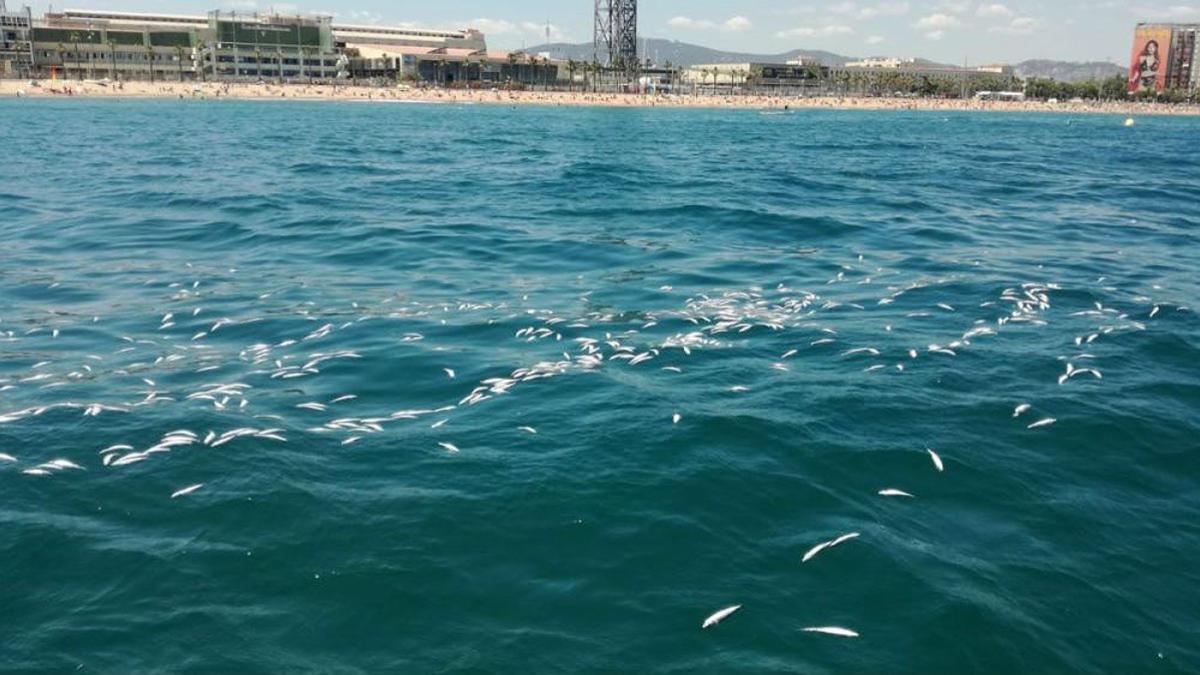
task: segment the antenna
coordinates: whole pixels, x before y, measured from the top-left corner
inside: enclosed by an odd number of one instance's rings
[[[637,30],[637,0],[595,0],[594,39],[594,59],[603,66],[612,67],[618,63],[631,64],[636,62],[638,49]]]

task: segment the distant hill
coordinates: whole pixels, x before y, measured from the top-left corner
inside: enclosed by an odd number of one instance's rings
[[[722,51],[688,43],[661,39],[649,39],[644,49],[645,54],[663,64],[667,62],[681,66],[716,63],[783,62],[797,58],[812,59],[830,66],[840,66],[853,59],[827,51],[799,49],[780,54],[756,54]],[[578,44],[552,43],[528,47],[525,51],[533,53],[549,52],[552,58],[571,59],[579,61],[591,61],[593,57],[593,45],[589,43]]]
[[[1090,62],[1080,63],[1043,60],[1030,60],[1018,64],[1015,68],[1017,75],[1026,79],[1034,77],[1041,78],[1049,78],[1063,82],[1076,83],[1093,79],[1101,80],[1116,76],[1125,74],[1125,69],[1118,65],[1106,62]]]

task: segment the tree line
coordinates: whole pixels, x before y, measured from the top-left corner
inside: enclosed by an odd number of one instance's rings
[[[1077,83],[1060,82],[1049,78],[1030,78],[1025,83],[1025,91],[1028,98],[1040,100],[1056,99],[1061,100],[1081,99],[1086,100],[1123,100],[1129,98],[1144,102],[1196,103],[1200,94],[1196,91],[1172,90],[1159,93],[1152,91],[1139,92],[1130,96],[1128,92],[1128,82],[1122,74],[1101,80],[1092,79]]]

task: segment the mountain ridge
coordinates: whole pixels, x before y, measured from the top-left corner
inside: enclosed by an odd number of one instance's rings
[[[685,42],[655,38],[639,41],[640,50],[659,63],[685,66],[714,63],[765,62],[782,62],[799,58],[813,59],[830,66],[841,66],[854,59],[831,52],[820,50],[797,49],[777,54],[761,54],[725,51]],[[525,49],[529,53],[539,53],[548,52],[553,58],[572,59],[579,61],[591,61],[593,57],[593,45],[589,43],[567,43],[559,42],[538,45]]]
[[[1042,59],[1032,59],[1020,63],[1015,66],[1015,71],[1018,76],[1027,79],[1035,77],[1052,79],[1063,82],[1077,83],[1089,80],[1102,80],[1117,76],[1125,76],[1125,69],[1117,64],[1106,62],[1071,62]]]
[[[822,50],[796,49],[781,53],[761,54],[720,50],[686,42],[656,38],[650,38],[641,42],[643,54],[649,54],[656,63],[689,66],[700,64],[757,62],[778,63],[798,59],[813,60],[832,67],[840,67],[859,58]],[[1040,77],[1075,83],[1091,79],[1103,79],[1124,73],[1124,68],[1116,64],[1105,62],[1073,62],[1048,59],[1029,59],[1013,65],[1015,72],[1022,78]],[[591,43],[572,43],[556,42],[526,48],[527,53],[549,53],[551,57],[589,62],[593,59],[593,47]],[[923,65],[951,66],[923,59],[916,60]]]

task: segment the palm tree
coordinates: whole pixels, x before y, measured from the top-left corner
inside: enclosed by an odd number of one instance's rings
[[[479,80],[482,86],[485,80],[484,76],[489,67],[489,61],[485,54],[480,59],[478,63],[479,75]]]
[[[148,45],[144,47],[147,57],[149,76],[149,80],[152,84],[154,81],[154,60],[155,54],[152,46]]]
[[[568,59],[567,68],[570,78],[568,86],[569,91],[573,91],[574,79],[575,74],[578,70],[579,64],[572,59]]]
[[[516,52],[509,52],[508,59],[510,67],[509,77],[510,83],[512,79],[514,71],[516,71],[517,67],[518,58]],[[517,79],[519,80],[519,75]]]
[[[309,84],[312,84],[312,72],[307,62],[311,60],[314,50],[311,46],[306,45],[301,48],[301,74],[307,74]]]
[[[260,78],[262,75],[261,65],[262,63],[262,54],[261,48],[257,47],[254,49],[256,68],[255,72]]]
[[[278,83],[282,85],[284,81],[283,64],[283,55],[281,47],[277,46],[276,51],[276,55],[278,79]]]
[[[59,58],[58,59],[60,66],[62,66],[64,71],[66,70],[65,65],[65,57],[66,49],[64,43],[59,43],[56,49]],[[65,78],[65,72],[64,74],[64,80]]]
[[[205,48],[205,44],[202,42],[195,47],[196,53],[199,57],[199,74],[202,82],[207,82],[207,72]],[[214,65],[214,76],[215,74],[215,63]]]
[[[183,81],[183,47],[177,44],[174,48],[175,50],[177,63],[178,77],[178,81],[182,83]]]
[[[116,74],[115,53],[116,41],[110,38],[107,42],[110,52],[110,79],[115,80],[117,79]]]
[[[79,36],[78,32],[71,31],[70,36],[70,40],[73,44],[74,49],[73,54],[73,58],[78,77],[79,79],[83,79],[79,59],[79,51],[80,47],[79,42]]]

